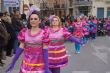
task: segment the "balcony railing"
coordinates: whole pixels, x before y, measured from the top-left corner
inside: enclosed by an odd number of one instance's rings
[[[54,4],[54,8],[66,8],[66,4]]]
[[[61,4],[61,8],[66,8],[66,4]]]
[[[105,2],[109,2],[110,4],[110,0],[104,0]]]
[[[54,4],[54,8],[60,8],[60,4]]]
[[[47,9],[54,8],[54,4],[52,3],[41,3],[40,6],[41,9]]]
[[[50,3],[41,3],[40,6],[41,9],[59,9],[66,8],[66,4],[62,4]]]
[[[91,6],[92,4],[92,0],[85,0],[79,1],[81,0],[77,0],[74,2],[76,6]]]

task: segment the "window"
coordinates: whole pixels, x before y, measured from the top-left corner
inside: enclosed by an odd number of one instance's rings
[[[110,7],[107,7],[107,17],[109,17],[110,15]]]

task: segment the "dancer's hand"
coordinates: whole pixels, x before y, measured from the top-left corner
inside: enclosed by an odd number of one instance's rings
[[[86,43],[87,42],[84,42],[81,38],[80,41],[81,46],[82,45]]]
[[[10,64],[7,70],[6,69],[6,73],[11,72],[13,70],[14,66],[14,64]]]
[[[16,53],[11,63],[6,71],[6,73],[13,70],[15,64],[19,57],[23,51],[25,49],[19,48],[16,50]]]
[[[84,41],[81,39],[74,36],[70,36],[69,39],[70,40],[73,42],[75,42],[82,45],[84,44]]]

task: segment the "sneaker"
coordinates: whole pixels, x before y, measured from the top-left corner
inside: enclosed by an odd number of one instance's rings
[[[77,54],[81,53],[79,52],[79,51],[75,53]]]
[[[81,45],[84,46],[85,46],[85,44]]]
[[[81,52],[78,51],[77,53],[79,54]]]

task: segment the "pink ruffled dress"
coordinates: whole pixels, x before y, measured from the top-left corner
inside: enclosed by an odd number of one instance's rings
[[[47,34],[43,31],[45,30],[39,30],[38,33],[34,34],[35,35],[31,34],[31,33],[30,29],[26,29],[28,28],[24,29],[23,29],[19,32],[18,37],[19,41],[24,42],[25,43],[25,47],[24,51],[23,55],[24,53],[22,63],[20,69],[20,73],[44,73],[44,61],[43,48],[43,44],[46,40],[47,43]]]
[[[92,22],[95,24],[99,23],[98,22],[97,18],[96,20],[95,18]]]
[[[49,56],[49,68],[54,68],[63,67],[67,65],[68,63],[68,55],[66,53],[66,49],[64,43],[65,43],[65,39],[69,38],[71,35],[69,31],[65,28],[59,28],[58,30],[54,31],[54,30],[50,28],[48,31],[49,33],[50,44],[49,45],[49,52],[48,50]]]
[[[83,22],[74,22],[72,25],[74,29],[73,35],[78,38],[82,38],[84,35],[83,30],[83,26],[84,28]]]
[[[87,22],[89,21],[83,21],[83,31],[84,35],[89,35],[89,30],[84,26],[86,26],[90,27],[88,23]]]

